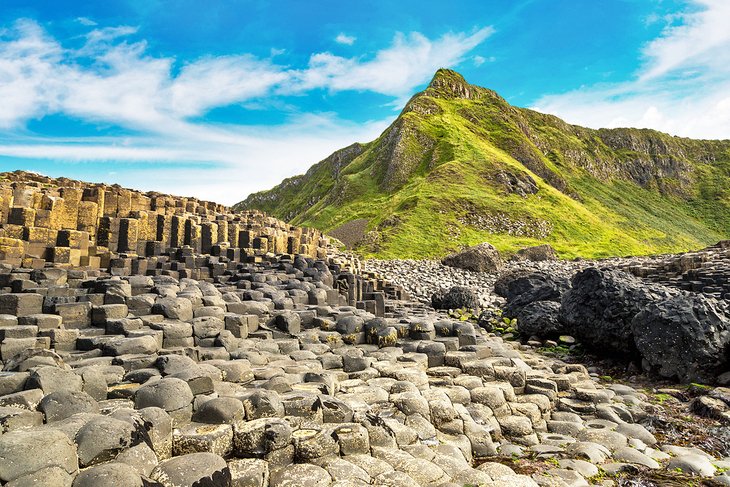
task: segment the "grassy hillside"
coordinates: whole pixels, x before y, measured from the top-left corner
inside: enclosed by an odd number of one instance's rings
[[[440,69],[427,89],[413,97],[393,124],[375,142],[351,145],[312,167],[306,174],[288,179],[273,189],[248,196],[237,208],[257,208],[298,225],[313,226],[353,242],[363,254],[384,257],[438,257],[461,247],[487,241],[507,254],[529,245],[551,243],[562,257],[596,257],[681,251],[704,246],[730,236],[730,141],[701,141],[679,138],[651,130],[625,129],[595,130],[569,125],[556,117],[512,106],[492,91],[467,84],[458,73]]]

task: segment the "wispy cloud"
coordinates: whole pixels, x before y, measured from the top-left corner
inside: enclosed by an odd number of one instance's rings
[[[78,17],[74,20],[80,24],[86,26],[96,26],[97,24],[96,22],[91,19],[87,17]]]
[[[419,33],[397,34],[391,46],[378,52],[372,59],[347,58],[327,53],[316,54],[311,57],[308,69],[298,72],[292,88],[297,89],[327,88],[333,91],[354,90],[365,90],[400,97],[410,94],[414,87],[424,82],[440,67],[457,65],[463,61],[465,55],[481,43],[495,31],[492,27],[485,27],[471,34],[461,33],[455,34],[449,33],[433,41]]]
[[[391,45],[376,52],[350,58],[315,52],[303,70],[246,54],[204,57],[182,63],[171,57],[153,56],[135,26],[100,27],[80,19],[78,23],[92,28],[83,36],[83,46],[71,48],[55,38],[33,20],[20,20],[0,33],[0,99],[4,101],[0,116],[0,156],[67,161],[146,161],[194,165],[208,164],[204,174],[192,169],[190,179],[163,169],[167,177],[145,178],[162,190],[180,192],[187,183],[196,195],[233,203],[251,191],[261,189],[304,169],[332,151],[353,142],[372,140],[387,126],[386,119],[357,125],[330,114],[290,117],[278,126],[225,125],[199,121],[211,109],[232,105],[255,105],[260,102],[270,103],[278,97],[322,89],[333,92],[349,90],[373,91],[399,99],[429,79],[437,67],[457,65],[492,32],[490,27],[470,33],[450,33],[432,40],[418,33],[396,34]],[[130,131],[128,135],[116,137],[89,137],[74,139],[26,135],[26,123],[50,115],[62,115],[87,122],[115,126]],[[213,173],[219,174],[219,184],[213,184]]]
[[[642,51],[643,62],[634,79],[619,83],[597,85],[562,94],[545,96],[535,102],[534,109],[559,115],[571,122],[593,127],[612,127],[627,126],[657,129],[676,135],[700,138],[730,139],[730,28],[730,2],[723,0],[695,0],[691,8],[677,16],[657,38],[645,45]]]
[[[351,46],[355,43],[356,39],[356,37],[347,35],[343,33],[339,33],[335,39],[335,42],[342,44]]]

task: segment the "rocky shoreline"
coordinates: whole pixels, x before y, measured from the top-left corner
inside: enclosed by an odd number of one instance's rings
[[[724,442],[699,445],[692,417],[707,428],[720,427],[723,417],[707,418],[709,412],[730,404],[730,390],[697,387],[690,398],[685,387],[658,389],[626,385],[572,360],[545,354],[545,343],[523,343],[481,327],[476,320],[455,318],[424,303],[435,282],[492,289],[497,276],[446,270],[435,263],[363,263],[339,254],[321,259],[267,255],[255,262],[227,264],[227,271],[206,280],[142,275],[111,276],[107,273],[58,268],[32,271],[6,266],[3,273],[10,282],[22,281],[24,292],[0,294],[3,371],[0,375],[0,481],[11,487],[34,485],[62,486],[151,485],[176,486],[473,486],[687,485],[701,481],[730,486],[730,452]],[[515,263],[516,267],[568,275],[587,266],[587,262]],[[382,305],[351,301],[354,290],[367,288],[385,298]],[[391,283],[370,273],[399,273],[416,302]],[[74,295],[74,314],[54,298],[62,291]],[[490,305],[506,303],[489,292],[481,298]],[[687,425],[670,421],[686,413]],[[671,436],[668,425],[683,432]]]

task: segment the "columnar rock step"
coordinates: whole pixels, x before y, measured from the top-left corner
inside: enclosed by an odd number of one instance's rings
[[[469,322],[451,320],[423,306],[387,301],[356,307],[346,305],[358,282],[343,271],[347,260],[317,261],[284,256],[250,265],[208,281],[162,276],[102,276],[92,280],[80,273],[66,273],[64,284],[57,268],[33,274],[38,292],[0,294],[3,371],[0,375],[0,478],[5,485],[93,486],[144,485],[287,486],[586,485],[588,478],[633,468],[678,469],[724,482],[729,459],[713,458],[700,450],[662,444],[641,422],[651,410],[643,393],[622,385],[604,386],[582,366],[537,355],[516,343],[504,341]],[[551,461],[544,475],[519,475],[495,459],[527,457]],[[58,314],[43,313],[43,307],[61,297],[64,291],[90,290],[85,300],[55,304]],[[716,399],[726,405],[730,398],[719,390]]]
[[[667,256],[653,262],[627,266],[628,270],[638,277],[642,277],[662,284],[690,291],[699,292],[721,299],[730,300],[730,239],[699,251]]]

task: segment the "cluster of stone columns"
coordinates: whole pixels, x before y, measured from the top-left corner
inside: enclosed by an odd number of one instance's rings
[[[237,255],[250,256],[268,253],[290,253],[322,258],[325,254],[327,241],[318,230],[295,227],[257,211],[234,213],[225,206],[211,202],[150,192],[144,193],[116,186],[84,183],[63,178],[54,179],[27,172],[0,173],[0,260],[19,267],[42,268],[46,263],[106,269],[120,254],[152,256],[188,247],[193,254],[211,254],[226,255],[231,248]]]

